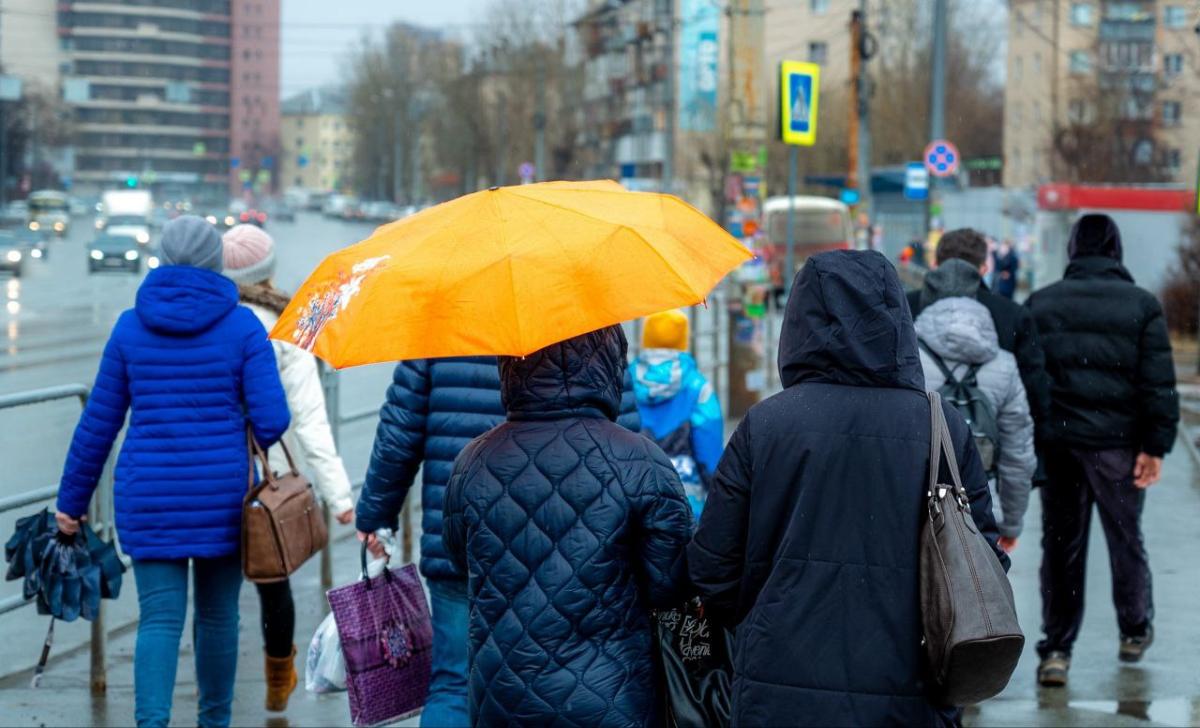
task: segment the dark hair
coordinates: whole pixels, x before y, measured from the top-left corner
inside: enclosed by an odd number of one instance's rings
[[[938,242],[936,250],[936,261],[938,265],[950,259],[962,259],[977,268],[981,268],[987,259],[988,249],[988,244],[983,234],[971,228],[962,228],[946,232]]]

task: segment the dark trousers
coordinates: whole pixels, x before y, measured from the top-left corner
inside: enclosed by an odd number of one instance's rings
[[[1093,504],[1097,506],[1109,550],[1113,587],[1112,595],[1121,633],[1130,636],[1144,635],[1153,617],[1150,569],[1140,527],[1145,491],[1134,487],[1132,475],[1135,453],[1130,449],[1090,450],[1059,447],[1047,449],[1045,461],[1048,480],[1041,489],[1043,512],[1043,558],[1040,575],[1045,639],[1039,643],[1038,650],[1043,657],[1051,651],[1071,652],[1083,618],[1087,552]]]
[[[276,658],[286,658],[291,656],[294,644],[295,608],[289,581],[285,580],[277,582],[256,584],[260,599],[261,625],[265,651],[268,656]]]

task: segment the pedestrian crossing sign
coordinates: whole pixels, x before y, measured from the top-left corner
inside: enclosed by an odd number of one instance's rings
[[[788,144],[811,146],[815,144],[817,128],[820,68],[817,64],[797,61],[783,61],[780,65],[781,140]]]

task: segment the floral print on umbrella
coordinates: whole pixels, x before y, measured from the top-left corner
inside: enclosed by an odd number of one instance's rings
[[[390,254],[367,259],[353,265],[350,273],[340,272],[336,282],[329,283],[320,291],[311,295],[302,310],[292,337],[297,346],[307,351],[313,351],[317,338],[328,323],[336,318],[339,311],[346,309],[350,302],[361,290],[361,285],[367,276],[381,268],[391,258]]]

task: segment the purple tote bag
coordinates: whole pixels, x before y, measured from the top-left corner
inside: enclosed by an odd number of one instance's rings
[[[385,569],[382,575],[371,579],[366,576],[366,544],[362,548],[362,580],[330,590],[327,594],[337,627],[345,663],[351,718],[354,726],[370,726],[396,721],[419,712],[428,698],[431,669],[432,625],[429,610],[416,568],[411,564],[396,569]]]

